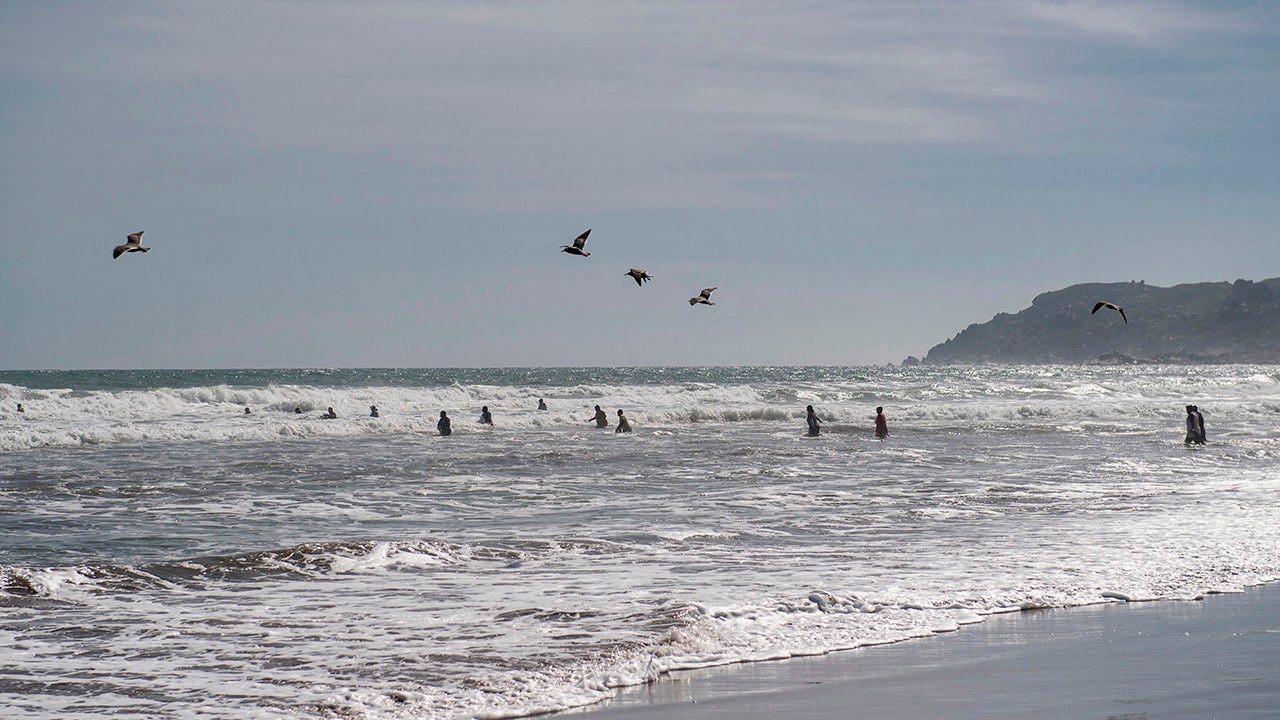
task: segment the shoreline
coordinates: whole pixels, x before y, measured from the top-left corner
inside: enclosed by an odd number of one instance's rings
[[[1207,595],[1198,600],[1162,600],[1031,610],[990,616],[983,622],[934,636],[813,656],[673,672],[647,685],[624,688],[613,698],[591,706],[545,715],[586,720],[679,720],[803,718],[817,720],[857,717],[909,720],[983,720],[1113,718],[1136,720],[1271,719],[1280,705],[1280,582],[1272,582],[1239,592]]]

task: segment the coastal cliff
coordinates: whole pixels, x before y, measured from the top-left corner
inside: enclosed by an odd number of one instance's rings
[[[1280,277],[1265,280],[1185,284],[1165,288],[1139,282],[1080,284],[1038,295],[1029,307],[1015,314],[1000,313],[984,324],[972,324],[951,339],[930,349],[923,362],[931,364],[1043,363],[1280,363]],[[1109,301],[1125,309],[1127,324],[1116,311],[1104,308],[1096,314],[1089,313],[1097,301]]]

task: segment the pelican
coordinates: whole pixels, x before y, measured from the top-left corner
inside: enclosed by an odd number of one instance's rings
[[[643,269],[631,268],[625,275],[632,277],[636,282],[638,286],[643,286],[643,282],[651,280],[651,276],[645,271]]]
[[[150,248],[141,246],[141,239],[144,232],[143,230],[127,236],[127,243],[116,246],[113,251],[113,259],[116,259],[126,252],[148,252]]]
[[[710,301],[711,293],[717,289],[715,286],[710,288],[706,288],[701,291],[700,295],[689,299],[690,306],[700,304],[715,305],[715,303]]]
[[[1100,309],[1105,307],[1119,312],[1126,325],[1127,323],[1127,318],[1123,309],[1120,307],[1112,303],[1103,301],[1098,301],[1092,309],[1091,314],[1095,313]]]
[[[562,252],[587,257],[591,254],[584,250],[585,243],[592,229],[588,229],[576,238],[572,245],[568,245],[562,246]]]

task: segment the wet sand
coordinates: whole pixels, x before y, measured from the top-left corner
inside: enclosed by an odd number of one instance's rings
[[[675,673],[649,686],[625,690],[615,699],[572,714],[576,720],[697,720],[717,718],[772,720],[776,718],[908,720],[1089,720],[1273,720],[1280,716],[1280,584],[1272,584],[1238,593],[1208,596],[1199,601],[1165,601],[1029,611],[992,617],[985,622],[935,637],[787,661],[746,664]]]

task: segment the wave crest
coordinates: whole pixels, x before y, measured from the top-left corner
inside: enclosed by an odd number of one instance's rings
[[[52,568],[0,567],[0,596],[65,598],[72,589],[123,592],[157,589],[194,588],[213,582],[230,582],[292,577],[317,578],[334,575],[379,573],[392,569],[427,569],[463,564],[470,555],[463,547],[440,542],[338,541],[307,543],[287,548],[224,556],[208,556],[173,562],[154,563],[141,566],[87,565]]]

